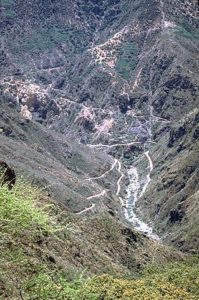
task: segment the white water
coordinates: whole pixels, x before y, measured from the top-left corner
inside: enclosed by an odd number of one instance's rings
[[[140,199],[147,189],[149,184],[151,181],[150,175],[153,170],[153,162],[150,156],[149,151],[145,151],[144,154],[148,161],[147,173],[144,182],[143,187],[140,183],[140,180],[137,168],[133,166],[127,171],[130,183],[127,189],[127,195],[125,199],[119,198],[122,206],[124,210],[125,217],[128,221],[132,223],[137,230],[144,233],[148,236],[155,240],[159,240],[159,237],[153,233],[153,230],[150,225],[142,221],[136,213],[136,202]],[[119,196],[121,189],[121,181],[125,176],[122,170],[122,166],[121,162],[117,159],[115,159],[110,169],[100,176],[99,177],[89,178],[85,180],[95,180],[100,179],[104,177],[108,174],[116,167],[118,172],[119,172],[120,176],[117,182],[117,190],[116,195]],[[117,146],[124,146],[136,144],[140,144],[142,142],[134,142],[126,144],[105,145],[101,144],[95,145],[88,145],[93,148],[104,147],[111,148]],[[91,199],[98,198],[106,194],[105,189],[102,193],[88,197],[87,199]],[[153,112],[150,108],[150,128],[152,127],[153,117]],[[155,143],[152,141],[147,141],[147,143]],[[82,212],[89,211],[87,209]],[[150,130],[150,136],[151,134],[151,128]]]
[[[150,174],[153,169],[153,163],[150,156],[149,157],[149,152],[145,152],[145,156],[146,156],[149,162],[149,166],[150,170],[146,177],[146,181],[144,186],[140,192],[141,186],[139,180],[139,176],[137,168],[133,166],[128,170],[128,174],[130,183],[127,189],[127,195],[125,200],[124,211],[126,219],[133,224],[135,228],[139,231],[144,233],[148,236],[152,238],[152,239],[159,240],[159,237],[155,234],[153,233],[153,229],[146,223],[144,222],[136,215],[135,210],[136,203],[146,190],[151,180],[150,175]]]

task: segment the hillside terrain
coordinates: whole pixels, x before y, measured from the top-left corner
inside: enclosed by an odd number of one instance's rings
[[[183,255],[156,242],[156,245],[147,238],[131,231],[127,228],[120,226],[107,214],[87,220],[83,220],[69,213],[61,206],[53,202],[37,188],[32,187],[26,182],[20,180],[11,192],[7,187],[2,187],[0,191],[0,224],[1,228],[0,247],[1,255],[0,266],[0,299],[39,299],[43,300],[56,299],[71,300],[90,299],[94,300],[101,299],[140,299],[140,291],[143,299],[197,299],[198,292],[197,288],[198,264],[198,257],[182,261]],[[88,231],[88,223],[93,229],[92,238]],[[98,273],[96,277],[88,278],[92,273]],[[147,271],[143,271],[143,264],[148,266]],[[118,279],[122,273],[126,279]],[[158,266],[164,264],[164,271]],[[171,266],[168,261],[176,261]],[[143,246],[147,249],[143,252]],[[108,275],[99,275],[104,273]],[[84,269],[86,265],[88,269]]]
[[[198,59],[199,30],[198,25],[199,9],[197,1],[179,0],[53,0],[49,1],[11,0],[1,0],[0,5],[0,159],[16,171],[17,184],[23,177],[27,186],[36,186],[45,191],[45,196],[40,196],[38,202],[54,203],[56,211],[51,211],[58,223],[64,220],[76,228],[60,238],[66,252],[62,254],[63,246],[57,246],[54,237],[44,249],[53,253],[53,260],[60,261],[63,269],[69,266],[79,272],[86,269],[87,275],[107,273],[118,276],[135,276],[148,264],[154,263],[159,264],[179,260],[189,254],[198,254],[199,244],[198,228],[199,224],[199,208],[198,204],[199,190],[199,64]],[[102,281],[114,281],[111,277],[107,279],[102,277]],[[181,299],[196,299],[188,295]],[[27,245],[23,245],[25,253]],[[36,252],[30,254],[35,257]]]

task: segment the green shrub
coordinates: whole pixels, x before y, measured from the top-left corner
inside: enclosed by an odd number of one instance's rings
[[[199,37],[199,30],[195,29],[194,31],[192,28],[182,27],[178,27],[175,31],[176,35],[179,36],[183,37],[187,39],[193,40],[194,41],[198,41]]]
[[[100,299],[107,300],[112,300],[116,299],[125,300],[177,300],[194,300],[199,299],[199,267],[198,269],[199,261],[198,257],[185,260],[184,262],[163,266],[154,266],[148,267],[140,277],[139,279],[131,280],[117,279],[108,275],[97,276],[87,281],[83,286],[79,293],[79,299],[85,300],[89,299],[100,300]]]

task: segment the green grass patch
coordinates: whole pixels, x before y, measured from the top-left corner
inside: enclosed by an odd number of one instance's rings
[[[27,36],[22,46],[24,50],[24,51],[29,52],[33,54],[35,54],[49,50],[50,50],[63,43],[68,45],[68,51],[74,52],[78,52],[79,54],[80,49],[83,49],[86,43],[83,38],[83,31],[79,30],[68,30],[57,28],[58,27],[54,27],[52,28],[39,28],[35,31],[31,31],[33,32]],[[11,46],[13,50],[17,49],[18,45],[14,45],[9,45]]]
[[[121,53],[119,54],[117,62],[116,69],[119,74],[126,79],[128,79],[132,76],[134,69],[135,69],[138,62],[138,58],[139,50],[138,45],[132,42],[133,43],[126,43],[122,49]]]
[[[185,28],[181,27],[177,29],[176,29],[175,33],[179,36],[181,36],[187,39],[194,40],[198,41],[199,37],[199,33],[198,29],[197,31],[191,31],[191,32],[186,30]]]
[[[33,187],[26,182],[18,182],[14,189],[10,191],[6,186],[0,186],[0,226],[1,230],[0,241],[0,283],[3,287],[2,292],[0,290],[0,299],[21,299],[22,296],[25,299],[71,299],[62,297],[64,293],[70,295],[72,287],[78,285],[74,281],[72,286],[65,280],[63,275],[57,267],[53,271],[45,260],[45,255],[48,250],[42,247],[38,242],[53,239],[58,243],[61,241],[57,237],[57,233],[65,229],[62,225],[57,224],[55,217],[52,213],[54,206],[50,204],[42,204],[42,200],[46,198],[39,189]]]
[[[31,230],[32,236],[39,229],[50,233],[54,231],[54,229],[50,222],[48,214],[45,211],[48,206],[40,207],[37,206],[37,200],[41,195],[38,189],[32,187],[27,183],[25,184],[19,184],[11,191],[8,190],[6,186],[1,187],[0,192],[0,223],[4,234],[9,234],[13,237],[20,234],[24,230]]]
[[[12,8],[12,6],[14,3],[14,1],[12,0],[1,0],[1,6],[4,8],[2,12],[2,16],[8,18],[14,19],[16,17],[16,13],[15,12]]]
[[[187,20],[182,20],[180,26],[177,27],[175,31],[176,35],[179,36],[183,37],[187,39],[193,40],[194,41],[198,41],[199,39],[199,30],[194,28],[194,27],[191,26]]]
[[[14,5],[14,1],[12,0],[1,0],[1,5],[5,7],[8,6],[12,5],[13,3]]]
[[[6,9],[3,13],[4,18],[5,17],[14,18],[16,17],[16,13],[12,10],[10,9]]]

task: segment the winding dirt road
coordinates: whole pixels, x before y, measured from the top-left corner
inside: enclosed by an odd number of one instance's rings
[[[93,210],[95,208],[95,204],[92,204],[91,206],[77,213],[76,214],[76,215],[80,215],[86,212]]]

